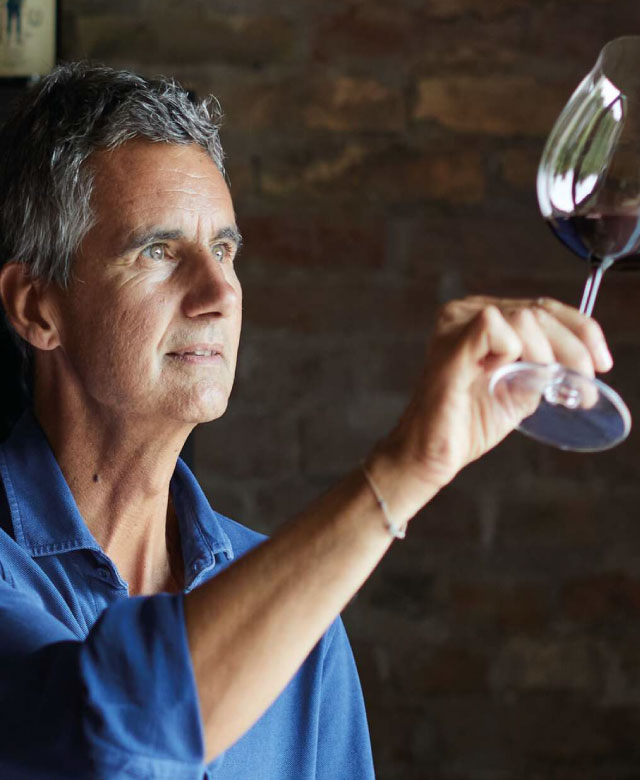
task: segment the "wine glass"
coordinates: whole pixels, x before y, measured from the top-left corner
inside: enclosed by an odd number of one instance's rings
[[[610,41],[603,49],[593,69],[579,85],[558,118],[545,145],[537,176],[537,193],[541,214],[557,237],[570,249],[589,263],[589,272],[580,306],[581,313],[591,315],[604,272],[611,267],[640,267],[640,36],[627,36]],[[535,439],[563,449],[578,451],[600,451],[614,446],[626,438],[631,428],[631,416],[623,400],[615,391],[599,380],[585,377],[558,364],[545,365],[519,362],[502,367],[491,377],[490,390],[503,398],[535,398],[534,413],[522,420],[518,429]]]

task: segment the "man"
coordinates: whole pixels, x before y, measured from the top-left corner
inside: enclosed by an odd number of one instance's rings
[[[518,357],[547,362],[557,358],[586,374],[611,367],[606,345],[596,324],[560,303],[468,300],[444,308],[420,385],[398,425],[349,476],[268,541],[212,511],[178,454],[194,425],[223,415],[232,387],[240,329],[241,289],[233,263],[241,241],[224,176],[216,123],[207,104],[193,106],[177,86],[103,68],[75,65],[61,67],[37,86],[0,136],[0,242],[2,249],[0,296],[31,371],[32,402],[0,450],[5,506],[0,513],[0,776],[15,778],[200,778],[286,780],[359,780],[373,776],[361,695],[339,613],[410,520],[462,467],[502,439],[527,412],[531,399],[491,399],[486,381],[493,368]]]
[[[7,40],[11,39],[13,26],[15,22],[17,40],[18,44],[22,42],[22,10],[23,0],[7,0]]]

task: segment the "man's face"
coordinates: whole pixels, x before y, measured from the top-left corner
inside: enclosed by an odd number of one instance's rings
[[[203,150],[196,146],[180,146],[135,140],[112,151],[97,152],[91,160],[95,173],[92,206],[96,220],[80,246],[73,268],[73,280],[69,289],[60,293],[58,323],[65,365],[79,385],[82,398],[99,413],[196,423],[213,419],[225,412],[234,377],[241,322],[241,288],[234,269],[234,258],[239,241],[230,194],[221,173]]]

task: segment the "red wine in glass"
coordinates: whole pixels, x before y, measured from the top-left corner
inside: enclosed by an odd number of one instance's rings
[[[606,258],[616,265],[616,270],[637,270],[640,266],[640,213],[628,216],[620,215],[587,215],[569,216],[561,215],[550,217],[546,220],[553,233],[570,249],[580,257],[589,261],[594,265],[598,265]]]
[[[601,52],[595,66],[574,92],[555,124],[546,143],[538,170],[537,191],[541,214],[562,243],[589,264],[589,273],[580,306],[581,313],[591,316],[604,272],[612,266],[622,269],[640,268],[640,36],[627,36],[608,43]],[[631,416],[622,398],[611,388],[599,380],[585,377],[558,364],[547,365],[519,362],[501,368],[493,375],[490,386],[492,392],[502,399],[535,398],[535,411],[522,420],[518,429],[536,439],[566,450],[595,451],[611,448],[625,439],[631,428]]]

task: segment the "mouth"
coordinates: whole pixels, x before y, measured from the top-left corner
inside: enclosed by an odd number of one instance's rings
[[[192,345],[167,353],[167,357],[181,362],[207,365],[216,363],[223,359],[222,347],[219,345]]]

